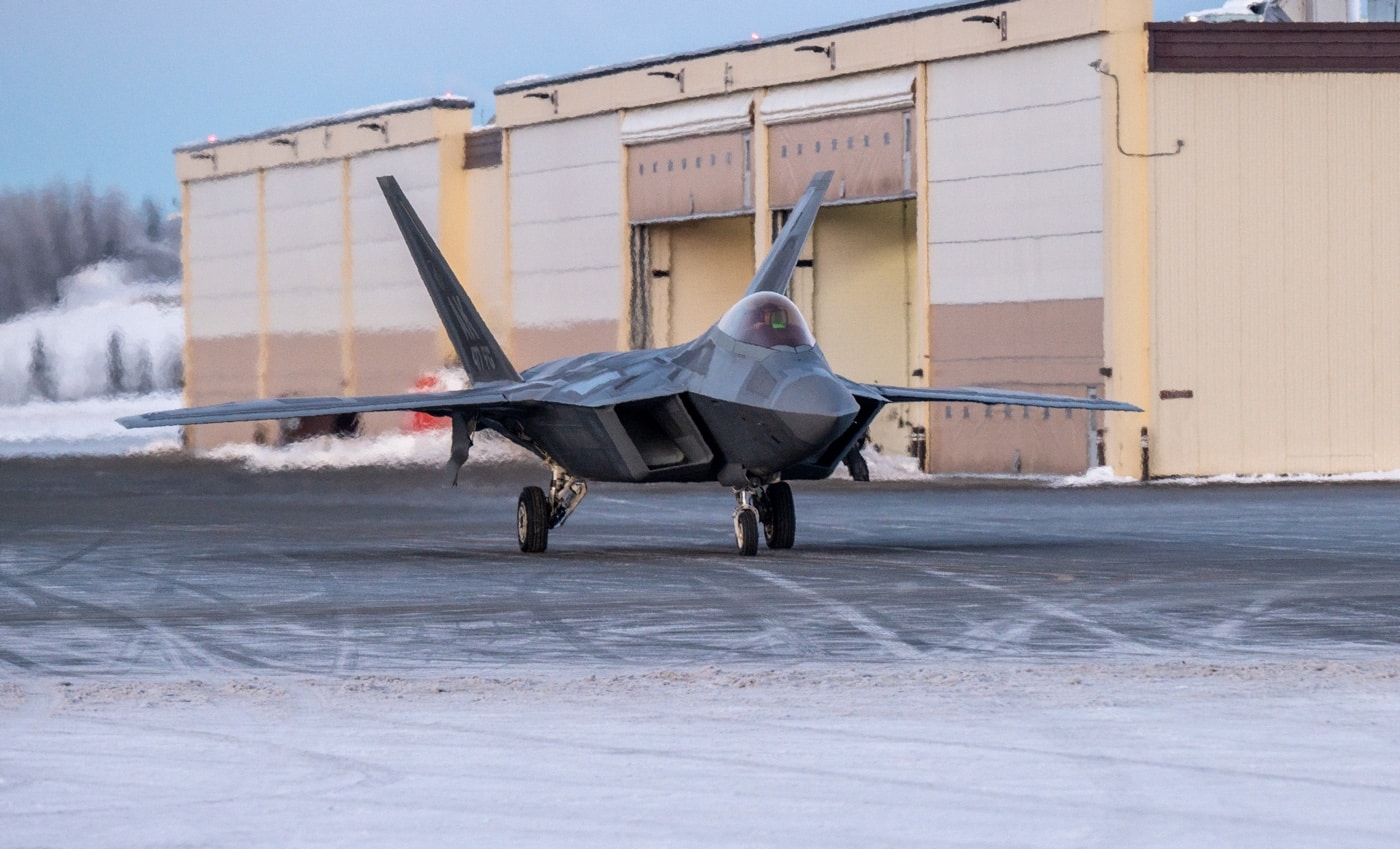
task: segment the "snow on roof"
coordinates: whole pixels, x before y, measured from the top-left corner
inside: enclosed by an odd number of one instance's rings
[[[1013,0],[958,0],[925,7],[850,21],[845,23],[753,40],[747,40],[711,48],[662,56],[652,56],[612,65],[598,67],[550,77],[532,77],[503,84],[493,89],[496,95],[515,93],[546,85],[555,85],[608,75],[624,71],[736,52],[744,52],[784,44],[934,16],[962,12],[990,6],[1001,5]]]
[[[253,133],[210,141],[189,142],[174,149],[176,153],[197,151],[233,143],[252,141],[284,135],[314,128],[430,108],[451,109],[472,109],[476,104],[469,98],[450,95],[389,102],[353,110],[335,115],[316,118],[294,124],[277,127]]]

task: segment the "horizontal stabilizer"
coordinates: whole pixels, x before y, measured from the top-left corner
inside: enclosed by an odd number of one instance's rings
[[[824,171],[815,175],[799,200],[745,293],[751,295],[760,292],[773,292],[787,296],[790,280],[803,247],[813,226],[823,198],[833,177],[833,171]]]
[[[414,393],[380,396],[308,398],[292,397],[233,402],[222,404],[155,412],[121,418],[117,422],[127,428],[163,427],[229,422],[274,420],[326,415],[391,411],[411,411],[445,415],[454,410],[475,409],[505,403],[505,398],[499,390],[487,388],[436,393]]]
[[[495,381],[519,382],[520,376],[508,359],[407,199],[393,176],[383,176],[378,181],[451,342],[474,385]]]
[[[923,388],[915,387],[893,387],[871,384],[859,384],[862,388],[874,392],[894,403],[917,402],[973,403],[991,405],[1010,405],[1047,408],[1085,409],[1111,411],[1142,412],[1140,408],[1131,404],[1103,399],[1044,394],[982,387]]]

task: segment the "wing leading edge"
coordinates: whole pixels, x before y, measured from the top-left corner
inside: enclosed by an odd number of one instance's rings
[[[118,419],[120,424],[128,428],[175,426],[243,421],[256,421],[354,413],[397,411],[413,411],[447,416],[451,411],[504,405],[507,399],[499,388],[486,388],[434,393],[409,393],[397,395],[346,397],[291,397],[242,401],[199,407],[176,409],[142,414]]]
[[[1095,398],[1086,398],[979,387],[924,388],[916,387],[894,387],[872,384],[854,384],[865,390],[884,398],[891,403],[918,402],[973,403],[991,405],[1009,405],[1064,409],[1082,409],[1111,411],[1142,412],[1141,408],[1128,403]]]

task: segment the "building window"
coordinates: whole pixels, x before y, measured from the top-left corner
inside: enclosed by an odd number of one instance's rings
[[[717,162],[717,158],[715,154],[710,154],[710,163],[711,167],[716,166]]]
[[[839,143],[838,139],[834,138],[831,141],[831,150],[834,152],[839,149]]]
[[[847,149],[849,150],[853,149],[854,145],[854,136],[849,136],[847,142]]]
[[[889,132],[885,132],[883,135],[883,141],[886,146],[891,145],[891,137]]]
[[[658,161],[654,161],[653,163],[652,172],[656,174],[658,167]]]
[[[699,168],[702,166],[702,157],[698,156],[697,155],[696,162],[696,167]]]
[[[870,147],[870,139],[869,135],[864,135],[864,147]]]
[[[788,149],[786,145],[782,145],[781,148],[780,158],[787,158],[788,154]]]
[[[668,160],[668,173],[674,170],[674,160]]]
[[[682,159],[681,162],[682,166],[682,170],[687,170],[688,164],[688,157]]]
[[[814,145],[814,153],[821,153],[821,142],[817,141]]]
[[[796,147],[796,155],[801,156],[803,152],[803,143],[798,143]]]

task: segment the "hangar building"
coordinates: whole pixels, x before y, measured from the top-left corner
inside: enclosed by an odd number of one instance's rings
[[[190,404],[272,395],[401,392],[450,355],[371,177],[395,172],[518,366],[593,350],[670,344],[698,335],[736,299],[810,174],[832,168],[837,176],[795,279],[794,295],[835,370],[860,381],[923,385],[982,384],[1134,401],[1146,413],[1101,415],[956,405],[890,407],[871,435],[887,452],[924,445],[934,471],[1074,472],[1105,459],[1121,473],[1165,475],[1241,472],[1338,472],[1400,467],[1400,386],[1387,378],[1399,355],[1396,226],[1400,211],[1386,166],[1400,154],[1400,26],[1373,24],[1151,24],[1151,0],[975,0],[498,87],[494,126],[470,128],[467,100],[428,99],[176,151],[186,213],[187,384]],[[195,432],[194,445],[253,437],[250,427]]]

